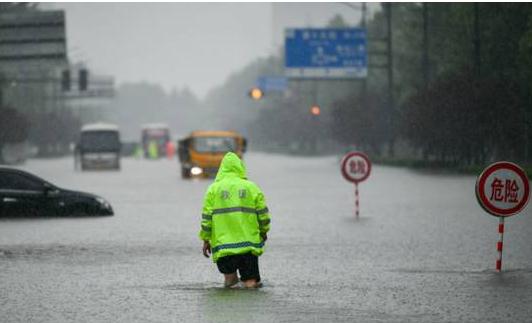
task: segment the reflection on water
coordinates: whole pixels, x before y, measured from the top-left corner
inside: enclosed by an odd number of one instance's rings
[[[200,301],[200,306],[204,309],[205,319],[212,321],[251,322],[255,321],[258,315],[262,321],[274,321],[275,315],[274,313],[275,309],[271,307],[275,302],[271,293],[269,293],[267,288],[253,289],[247,289],[239,288],[235,289],[219,288],[212,288],[201,294]],[[270,304],[267,306],[264,304]]]
[[[499,273],[492,271],[485,278],[481,283],[488,287],[494,287],[498,288],[510,289],[515,291],[515,289],[529,289],[531,285],[532,281],[532,269],[516,269],[504,270]]]
[[[224,288],[221,279],[220,282],[190,283],[175,283],[162,286],[163,290],[172,295],[180,295],[189,300],[196,299],[197,313],[202,318],[197,321],[234,322],[256,322],[260,316],[260,322],[273,322],[278,315],[272,307],[272,305],[277,303],[270,286],[255,289],[237,288]],[[161,289],[161,286],[146,286],[143,288],[156,289]]]

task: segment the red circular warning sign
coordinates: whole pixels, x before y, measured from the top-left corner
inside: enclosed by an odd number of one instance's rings
[[[365,180],[369,177],[371,170],[371,163],[367,155],[363,153],[359,152],[350,152],[343,157],[341,164],[341,171],[344,178],[349,181],[355,183],[361,182]]]
[[[508,217],[520,212],[528,203],[530,191],[529,185],[529,181],[525,172],[517,165],[513,163],[502,161],[493,164],[487,167],[479,176],[476,183],[476,194],[479,204],[489,213],[495,216],[502,217]]]

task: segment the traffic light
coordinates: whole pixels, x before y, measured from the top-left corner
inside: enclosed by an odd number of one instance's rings
[[[310,109],[310,113],[314,116],[319,116],[321,114],[321,110],[319,105],[313,105]]]
[[[63,70],[61,76],[61,87],[62,91],[70,91],[71,87],[70,70],[66,69],[68,70]]]
[[[86,69],[80,69],[79,72],[79,90],[82,91],[86,91],[88,87],[88,70]]]
[[[249,95],[253,100],[257,101],[261,99],[264,95],[263,91],[259,88],[258,87],[254,87],[249,91]]]

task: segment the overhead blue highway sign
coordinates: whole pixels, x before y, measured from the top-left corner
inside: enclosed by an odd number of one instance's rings
[[[285,76],[292,78],[362,78],[367,76],[367,44],[366,29],[360,28],[307,28],[303,29],[285,29]]]

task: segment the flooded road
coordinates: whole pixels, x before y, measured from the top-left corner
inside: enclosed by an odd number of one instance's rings
[[[486,214],[477,204],[474,193],[475,176],[436,175],[410,171],[406,169],[374,166],[371,177],[360,185],[361,215],[359,221],[353,217],[354,189],[340,176],[338,157],[301,158],[250,152],[245,159],[249,177],[263,189],[272,215],[272,230],[260,263],[264,287],[258,290],[227,290],[222,288],[222,278],[211,261],[202,256],[198,234],[203,194],[211,181],[183,181],[176,161],[124,160],[122,172],[74,172],[72,159],[32,160],[22,167],[62,187],[95,193],[109,199],[115,211],[114,217],[25,219],[0,219],[0,322],[406,322],[522,322],[532,320],[532,218],[530,207],[506,221],[503,273],[494,273],[498,219]]]

